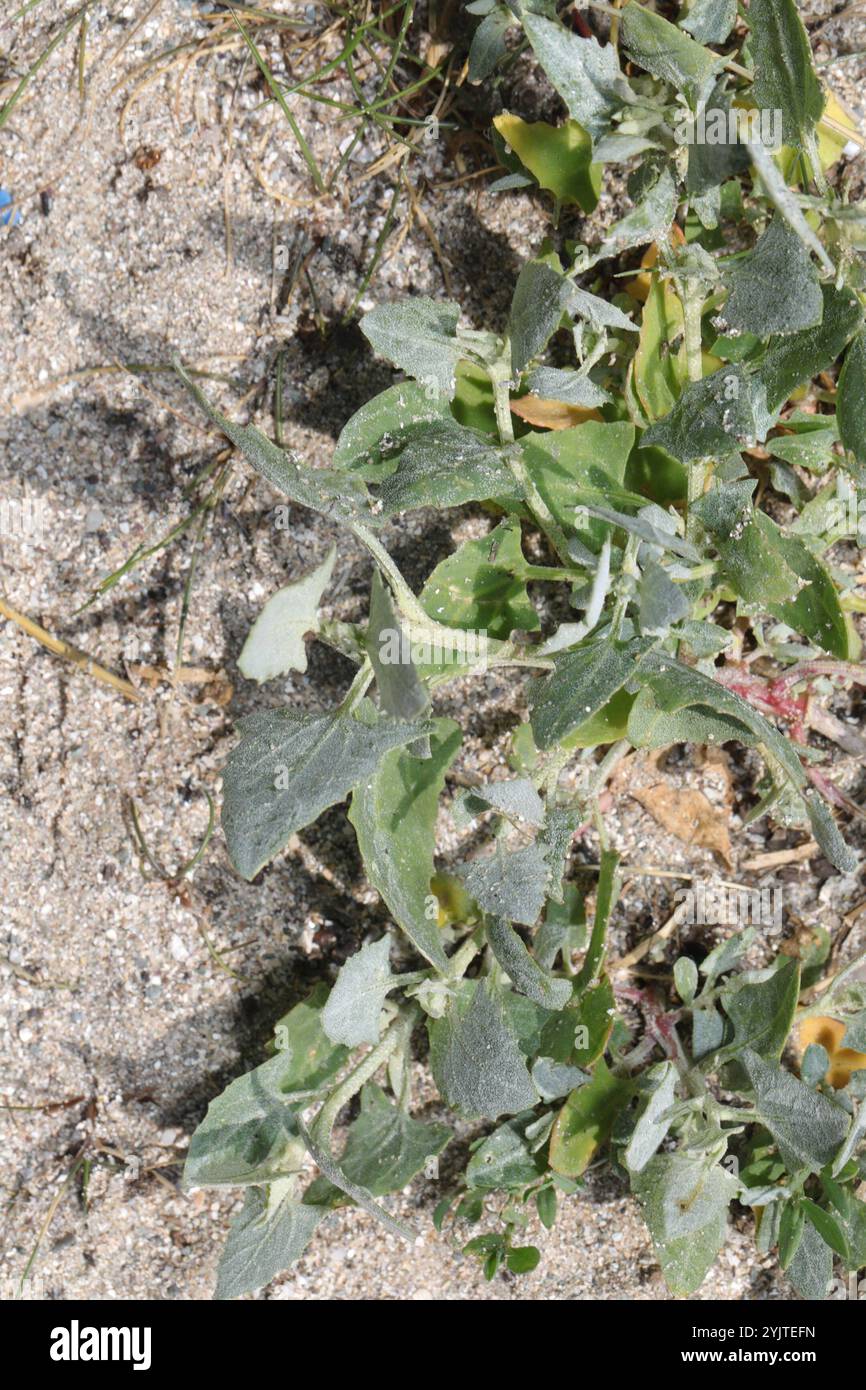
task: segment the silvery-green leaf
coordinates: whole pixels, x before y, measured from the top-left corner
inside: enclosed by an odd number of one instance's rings
[[[292,1104],[291,1095],[318,1088],[335,1078],[348,1055],[345,1048],[330,1041],[321,1025],[322,1009],[329,990],[326,985],[319,984],[307,1000],[295,1006],[276,1026],[277,1053],[257,1068],[231,1082],[224,1092],[210,1103],[206,1116],[192,1136],[182,1179],[185,1188],[262,1183],[285,1174],[298,1164],[291,1156],[299,1138],[293,1114],[303,1102]]]
[[[671,1120],[668,1114],[676,1099],[677,1072],[673,1064],[668,1061],[653,1067],[646,1073],[644,1097],[631,1137],[623,1155],[623,1161],[632,1173],[640,1172],[654,1156],[670,1128]]]
[[[543,1168],[543,1161],[533,1154],[526,1136],[526,1130],[535,1118],[533,1111],[507,1121],[494,1130],[475,1151],[466,1168],[465,1173],[467,1188],[478,1191],[518,1190],[536,1181]]]
[[[658,508],[644,508],[635,517],[606,507],[580,502],[582,510],[632,534],[651,545],[671,551],[685,559],[697,561],[700,557],[696,548],[676,531],[673,519]],[[663,526],[662,521],[671,524]]]
[[[175,363],[173,368],[189,392],[212,422],[216,424],[245,457],[275,488],[293,501],[345,523],[375,524],[377,519],[372,500],[362,479],[352,477],[328,468],[312,468],[303,464],[294,456],[282,450],[256,428],[236,424],[216,410],[194,381]]]
[[[825,269],[832,273],[836,270],[826,250],[805,216],[794,192],[788,185],[770,151],[761,141],[747,143],[748,155],[758,173],[766,195],[792,230],[815,255]]]
[[[219,1265],[215,1295],[217,1299],[231,1299],[261,1288],[298,1259],[303,1254],[316,1228],[327,1214],[319,1209],[299,1203],[293,1196],[294,1182],[277,1181],[266,1187],[253,1187],[247,1190],[242,1211],[231,1224]]]
[[[405,633],[388,589],[378,570],[374,574],[371,589],[369,621],[365,645],[376,676],[380,705],[385,714],[404,719],[414,719],[426,712],[430,703],[430,697],[418,674],[411,652],[411,643]],[[408,655],[408,660],[393,661],[388,659],[395,651],[402,657]],[[413,752],[423,756],[422,750],[413,747]]]
[[[750,747],[757,741],[747,726],[728,713],[717,712],[707,705],[696,709],[688,707],[670,712],[661,708],[656,701],[651,690],[646,688],[639,692],[628,714],[627,736],[635,748],[663,748],[675,743],[718,744],[734,740]]]
[[[360,407],[344,426],[337,441],[333,457],[333,468],[361,473],[364,478],[374,479],[393,468],[393,457],[408,440],[423,432],[432,422],[451,419],[449,402],[435,390],[412,381],[403,381],[388,388]]]
[[[553,85],[565,102],[571,117],[577,120],[595,141],[610,130],[612,116],[625,105],[634,101],[634,96],[620,69],[615,47],[609,44],[602,47],[594,37],[584,38],[567,29],[559,20],[554,21],[528,12],[522,16],[523,26],[538,61]]]
[[[730,972],[751,947],[757,938],[757,933],[754,927],[750,926],[736,932],[713,948],[700,964],[700,973],[706,977],[707,986],[711,988],[721,976]]]
[[[746,371],[740,364],[728,364],[701,380],[689,382],[669,413],[646,430],[641,439],[642,446],[656,445],[684,463],[705,457],[723,456],[754,445],[758,432],[752,396]]]
[[[505,5],[496,5],[484,17],[474,33],[470,47],[468,79],[473,83],[478,83],[490,76],[500,60],[508,50],[506,35],[508,29],[514,25],[515,21],[511,12]]]
[[[542,1007],[556,1011],[563,1008],[572,996],[572,984],[570,980],[552,976],[537,963],[518,934],[508,922],[496,916],[487,922],[487,937],[496,960],[509,977],[516,989]]]
[[[777,215],[748,256],[735,262],[722,277],[730,295],[719,314],[725,329],[750,332],[762,338],[778,333],[790,333],[818,325],[823,315],[823,300],[819,279],[808,250],[794,231]]]
[[[378,1085],[369,1081],[361,1091],[361,1112],[348,1129],[345,1146],[339,1160],[341,1171],[349,1181],[377,1197],[402,1190],[424,1167],[428,1159],[439,1154],[453,1137],[448,1125],[418,1121],[389,1099]],[[325,1205],[341,1192],[327,1180],[319,1179],[306,1191],[305,1201]]]
[[[639,619],[640,629],[643,634],[656,635],[665,635],[673,625],[689,614],[691,606],[680,585],[675,584],[662,566],[652,560],[643,566],[639,590],[640,600]]]
[[[847,1024],[846,1031],[842,1041],[842,1047],[856,1051],[866,1053],[866,1010],[846,1020]]]
[[[431,737],[431,757],[422,760],[401,749],[385,754],[379,767],[359,782],[353,795],[349,818],[355,829],[368,878],[381,895],[393,917],[418,951],[440,970],[447,969],[435,908],[430,915],[437,806],[446,774],[460,746],[461,731],[451,720],[435,720]]]
[[[531,722],[537,745],[543,749],[550,748],[600,710],[635,673],[636,666],[652,645],[652,639],[636,638],[621,642],[603,638],[557,656],[553,673],[537,686],[531,697],[532,716]]]
[[[689,956],[679,956],[674,965],[674,983],[677,993],[682,1001],[688,1006],[692,1003],[697,992],[699,982],[697,965]]]
[[[660,16],[631,0],[622,11],[620,41],[631,59],[658,79],[668,82],[694,102],[709,85],[724,61]]]
[[[815,1087],[822,1084],[829,1068],[829,1055],[824,1047],[819,1044],[810,1043],[806,1048],[801,1060],[800,1069],[801,1079],[808,1085]]]
[[[857,296],[847,288],[837,290],[831,283],[821,287],[824,304],[821,324],[791,335],[772,339],[754,371],[766,388],[767,409],[774,411],[786,401],[792,392],[832,365],[861,327],[863,320],[863,309]]]
[[[829,1291],[833,1272],[833,1252],[812,1224],[806,1223],[796,1252],[787,1272],[789,1279],[802,1298],[810,1300],[823,1300]]]
[[[866,465],[866,334],[860,332],[848,349],[839,379],[836,404],[836,417],[840,437],[845,448],[860,465]]]
[[[720,571],[734,590],[748,603],[764,606],[776,617],[832,655],[847,659],[849,652],[849,634],[836,586],[827,569],[803,541],[794,535],[786,535],[765,513],[754,508],[749,497],[754,484],[751,479],[743,483],[727,483],[706,493],[693,508],[712,537],[720,557]]]
[[[789,1036],[800,993],[800,964],[798,959],[784,961],[768,978],[755,981],[734,977],[721,994],[721,1003],[733,1026],[733,1039],[720,1052],[717,1061],[738,1055],[745,1046],[766,1061],[779,1059]]]
[[[563,1098],[579,1087],[590,1082],[590,1073],[578,1067],[556,1061],[548,1057],[538,1057],[533,1065],[532,1078],[540,1093],[542,1100],[547,1101]]]
[[[615,305],[577,286],[573,286],[569,292],[567,304],[569,312],[573,317],[584,320],[596,331],[607,328],[617,331],[639,332],[639,326],[631,318]]]
[[[699,44],[721,44],[726,41],[736,22],[737,14],[737,0],[695,0],[687,15],[679,21],[680,27],[688,31]]]
[[[323,1011],[322,1022],[328,1037],[352,1049],[362,1043],[379,1042],[381,1013],[387,994],[399,985],[399,978],[390,972],[390,937],[386,934],[378,942],[364,944],[360,950],[348,958],[341,968]]]
[[[540,627],[540,621],[527,593],[525,575],[527,566],[521,550],[521,527],[517,517],[508,517],[481,539],[464,541],[455,551],[440,562],[429,576],[419,597],[422,607],[437,622],[474,634],[486,633],[488,638],[505,641],[514,630],[531,631]]]
[[[378,718],[369,706],[365,722],[339,709],[319,716],[291,710],[261,711],[240,720],[241,743],[230,754],[225,771],[222,823],[232,864],[248,880],[286,846],[292,834],[313,822],[325,809],[343,800],[357,783],[370,776],[386,752],[417,739],[428,731],[428,725]]]
[[[433,423],[401,448],[395,470],[379,482],[378,499],[385,517],[422,507],[451,507],[494,498],[521,500],[521,492],[500,449],[492,444],[483,434],[461,426],[452,420]]]
[[[754,76],[751,94],[761,110],[782,111],[782,132],[784,144],[798,148],[806,147],[824,108],[825,99],[815,71],[809,39],[794,0],[752,0],[747,14],[751,32],[749,47],[754,66]]]
[[[459,306],[448,301],[435,301],[423,296],[380,305],[362,317],[360,326],[374,350],[412,377],[448,399],[453,397],[456,387],[456,365],[463,354],[455,336],[459,317]]]
[[[682,1296],[691,1294],[699,1287],[727,1239],[727,1207],[737,1194],[738,1181],[718,1164],[708,1165],[706,1159],[677,1153],[656,1154],[632,1179],[632,1187],[639,1199],[667,1285],[673,1293]]]
[[[322,564],[301,579],[282,588],[269,599],[250,630],[238,660],[239,669],[248,678],[261,683],[292,670],[306,672],[307,661],[304,634],[318,629],[318,609],[321,598],[331,579],[336,558],[336,547],[332,547]]]
[[[678,200],[677,186],[669,168],[665,165],[659,176],[631,212],[627,214],[607,232],[601,245],[590,259],[590,264],[623,251],[665,238],[675,217]]]
[[[491,781],[470,789],[464,798],[465,809],[471,815],[478,815],[489,809],[496,810],[518,824],[540,826],[544,823],[545,811],[544,804],[531,780],[527,778],[514,778],[495,782]]]
[[[529,1074],[518,1040],[500,998],[489,981],[464,981],[445,1016],[429,1024],[431,1042],[430,1063],[436,1085],[446,1102],[468,1118],[496,1118],[502,1114],[514,1114],[536,1105],[539,1096]]]
[[[494,853],[459,869],[467,891],[484,913],[530,926],[535,923],[543,907],[546,894],[549,871],[543,848],[536,842],[524,848],[507,852],[498,843]]]
[[[548,896],[555,903],[562,903],[564,899],[564,887],[562,880],[566,870],[575,832],[582,821],[579,810],[563,806],[548,806],[545,823],[539,839],[548,867]]]
[[[594,383],[590,378],[575,371],[546,367],[538,367],[532,372],[527,382],[529,392],[545,400],[552,400],[588,408],[596,407],[610,400],[610,395]]]
[[[766,1062],[748,1047],[740,1056],[755,1093],[758,1117],[772,1135],[789,1172],[795,1173],[803,1169],[816,1173],[832,1162],[846,1136],[850,1118],[843,1108],[823,1094],[813,1090],[777,1064]]]
[[[558,271],[544,261],[537,260],[526,263],[521,270],[516,283],[510,311],[509,329],[513,370],[519,372],[541,352],[559,325],[566,308],[572,287],[570,282]]]

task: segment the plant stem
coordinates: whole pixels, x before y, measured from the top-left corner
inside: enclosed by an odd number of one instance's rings
[[[316,1141],[329,1153],[331,1136],[339,1112],[362,1088],[412,1032],[418,1017],[418,1010],[413,1007],[397,1018],[380,1041],[344,1079],[334,1090],[317,1115],[311,1129]]]

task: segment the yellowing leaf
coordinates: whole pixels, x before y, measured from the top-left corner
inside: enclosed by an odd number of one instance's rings
[[[669,413],[689,378],[685,352],[683,311],[680,299],[670,283],[656,275],[651,277],[645,300],[638,347],[634,363],[634,383],[637,394],[650,422],[655,422]]]
[[[853,1072],[866,1069],[866,1055],[840,1045],[847,1026],[844,1022],[828,1017],[809,1017],[799,1025],[798,1036],[801,1053],[810,1043],[823,1046],[831,1059],[826,1079],[835,1089],[842,1089],[847,1085]]]
[[[602,421],[603,417],[597,409],[578,406],[552,400],[547,400],[530,394],[518,399],[512,399],[510,403],[511,413],[532,426],[553,430],[563,430],[590,420]]]
[[[506,112],[494,119],[495,128],[506,143],[542,187],[551,192],[560,202],[577,204],[584,212],[591,212],[597,204],[601,184],[602,166],[591,163],[592,139],[577,121],[570,119],[558,128],[544,122],[528,122]]]

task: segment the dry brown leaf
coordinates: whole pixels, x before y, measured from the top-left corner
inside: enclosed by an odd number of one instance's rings
[[[642,789],[634,789],[631,794],[663,828],[673,834],[684,843],[708,849],[720,855],[726,865],[730,865],[730,841],[727,826],[724,819],[703,793],[694,789],[678,789],[667,783],[657,783]]]
[[[599,421],[603,418],[598,410],[546,399],[530,394],[510,402],[511,413],[530,425],[553,430],[563,430],[590,420]]]

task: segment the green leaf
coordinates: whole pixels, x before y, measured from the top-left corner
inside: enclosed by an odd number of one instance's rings
[[[632,1082],[613,1076],[601,1057],[596,1064],[591,1081],[572,1092],[558,1115],[551,1134],[549,1163],[553,1170],[568,1177],[578,1177],[585,1171],[598,1149],[608,1140],[616,1117],[630,1099],[633,1089]]]
[[[625,105],[634,101],[634,94],[621,72],[614,44],[601,46],[594,37],[582,38],[561,23],[527,11],[522,16],[522,24],[539,64],[567,106],[570,115],[587,131],[594,141],[607,134],[610,129],[613,115]]]
[[[510,1273],[519,1274],[530,1272],[536,1268],[540,1262],[541,1256],[540,1252],[535,1246],[526,1246],[524,1247],[514,1247],[509,1250],[506,1261]]]
[[[628,1144],[623,1154],[623,1163],[633,1173],[640,1172],[650,1161],[667,1135],[671,1122],[667,1113],[675,1103],[677,1078],[676,1067],[669,1061],[651,1067],[642,1079],[642,1104]]]
[[[530,432],[518,441],[527,472],[557,520],[586,547],[597,554],[609,532],[608,526],[575,511],[578,503],[605,502],[622,482],[635,437],[634,427],[625,421],[605,422],[588,421],[564,430],[544,433]]]
[[[600,710],[634,674],[637,664],[652,645],[651,639],[641,637],[618,642],[608,638],[593,641],[573,651],[559,654],[555,659],[555,670],[535,690],[531,698],[533,732],[538,746],[543,749],[551,747]]]
[[[556,1189],[551,1186],[542,1189],[536,1193],[535,1201],[540,1220],[546,1229],[551,1230],[555,1224],[557,1212],[557,1198]]]
[[[456,365],[463,353],[455,335],[459,318],[459,306],[449,301],[435,301],[423,296],[378,306],[362,317],[360,326],[375,352],[446,399],[451,399],[456,389]]]
[[[300,1164],[295,1114],[304,1102],[291,1103],[292,1094],[317,1088],[335,1078],[347,1056],[346,1048],[332,1044],[321,1024],[322,1008],[328,993],[327,985],[319,985],[307,1001],[294,1007],[277,1025],[276,1035],[282,1050],[252,1071],[234,1080],[209,1106],[205,1117],[192,1136],[184,1170],[183,1187],[231,1186],[265,1182],[283,1176]]]
[[[515,988],[541,1006],[553,1010],[562,1009],[571,997],[572,989],[570,980],[554,977],[542,968],[529,952],[521,938],[506,920],[496,917],[487,922],[487,937],[496,960],[509,977]]]
[[[697,965],[689,956],[680,956],[676,961],[674,967],[674,983],[677,993],[685,1005],[690,1006],[697,992],[699,981]]]
[[[348,818],[355,829],[368,878],[381,895],[393,917],[417,950],[442,971],[448,967],[437,924],[437,915],[429,916],[438,802],[446,774],[461,744],[461,731],[452,721],[443,719],[434,722],[430,758],[420,759],[400,749],[387,754],[354,792]]]
[[[336,558],[336,547],[332,547],[322,564],[301,579],[277,591],[267,602],[250,630],[238,660],[239,669],[248,678],[261,683],[292,670],[303,673],[308,668],[304,633],[317,631],[319,602],[331,579]]]
[[[796,1254],[802,1239],[805,1227],[805,1210],[800,1201],[793,1198],[784,1202],[779,1222],[778,1242],[779,1246],[779,1264],[782,1271],[787,1271]]]
[[[549,877],[549,866],[542,846],[536,842],[521,849],[506,852],[498,842],[494,853],[460,868],[460,873],[468,892],[483,912],[528,926],[534,925],[544,905]]]
[[[736,1057],[746,1046],[766,1061],[780,1058],[791,1029],[800,991],[800,962],[796,958],[786,959],[779,957],[784,963],[766,979],[753,981],[734,978],[721,995],[721,1003],[733,1026],[733,1039],[715,1056],[714,1065],[729,1057]]]
[[[814,327],[822,321],[824,304],[818,275],[807,249],[793,230],[777,215],[755,245],[755,249],[743,259],[735,261],[721,277],[730,294],[716,321],[727,331],[749,332],[762,338],[778,333],[785,334]]]
[[[505,1013],[502,1002],[489,980],[463,982],[447,1013],[429,1025],[431,1045],[430,1063],[436,1085],[446,1102],[467,1118],[496,1118],[502,1114],[515,1114],[537,1104],[538,1096],[530,1077],[516,1035]]]
[[[428,1159],[441,1153],[453,1136],[448,1125],[420,1122],[392,1102],[378,1085],[369,1081],[362,1090],[359,1116],[349,1127],[343,1152],[339,1161],[341,1171],[351,1182],[376,1197],[400,1191],[424,1168]],[[305,1196],[305,1201],[314,1201],[321,1207],[340,1192],[330,1184],[318,1180]]]
[[[431,423],[451,419],[448,401],[434,390],[411,381],[403,381],[386,389],[364,405],[351,417],[340,433],[333,456],[333,468],[360,473],[367,480],[377,480],[382,474],[393,470],[395,453],[409,440],[424,432]]]
[[[846,1111],[834,1101],[807,1086],[777,1065],[765,1062],[754,1052],[747,1048],[740,1055],[755,1093],[758,1116],[773,1136],[789,1172],[795,1173],[803,1169],[817,1173],[832,1161],[847,1132],[848,1118]]]
[[[679,1153],[657,1154],[632,1180],[632,1187],[639,1199],[667,1285],[675,1295],[685,1296],[695,1293],[726,1242],[728,1205],[737,1193],[737,1180],[718,1164],[709,1165],[704,1157],[692,1157]]]
[[[848,1244],[843,1231],[833,1216],[808,1198],[802,1197],[800,1201],[800,1205],[809,1221],[828,1246],[845,1261],[849,1255]]]
[[[866,465],[866,334],[860,332],[850,345],[839,377],[836,405],[836,419],[842,444],[859,465]]]
[[[688,384],[668,415],[651,426],[641,438],[641,445],[657,445],[684,464],[703,457],[724,457],[744,447],[753,447],[759,431],[749,380],[745,369],[738,364],[730,364],[702,379]]]
[[[316,1228],[327,1213],[313,1207],[300,1204],[292,1196],[293,1182],[278,1181],[267,1187],[253,1187],[246,1192],[243,1209],[231,1224],[219,1265],[215,1297],[221,1300],[232,1299],[262,1287],[302,1256]]]
[[[633,365],[635,390],[650,422],[659,420],[670,412],[689,379],[685,351],[682,303],[670,282],[657,275],[652,274],[642,315],[639,342]]]
[[[686,16],[679,20],[680,27],[688,31],[699,44],[721,44],[726,41],[736,23],[737,13],[737,0],[695,0]]]
[[[392,974],[390,968],[390,937],[386,934],[378,942],[364,944],[360,950],[348,958],[340,970],[323,1012],[322,1021],[328,1037],[333,1041],[353,1048],[363,1043],[378,1043],[380,1036],[380,1019],[386,995],[399,984],[399,977]]]
[[[820,324],[789,336],[772,340],[754,371],[766,389],[767,409],[773,413],[786,401],[792,392],[832,365],[860,328],[863,320],[863,310],[855,294],[847,288],[837,289],[832,283],[822,286],[823,314]]]
[[[532,1078],[544,1102],[565,1097],[574,1089],[589,1082],[591,1074],[578,1067],[557,1062],[550,1057],[537,1057],[532,1067]]]
[[[432,423],[400,449],[395,470],[380,481],[377,498],[385,518],[423,507],[451,507],[494,498],[521,499],[521,492],[501,451],[482,434],[451,421]]]
[[[566,1008],[548,1019],[541,1032],[540,1052],[558,1065],[583,1069],[592,1066],[604,1053],[612,1031],[616,1012],[613,989],[608,976],[603,974],[578,992]],[[569,1089],[578,1086],[576,1080]]]
[[[301,463],[295,456],[285,452],[254,427],[238,425],[217,411],[191,378],[175,362],[174,370],[194,399],[208,417],[242,453],[249,463],[279,491],[295,502],[349,525],[360,522],[368,525],[377,524],[377,515],[363,479],[351,477],[332,469],[311,468]]]
[[[431,618],[448,626],[471,631],[485,631],[491,638],[507,640],[513,630],[532,631],[540,627],[540,619],[527,594],[525,575],[527,564],[522,554],[520,522],[515,518],[507,518],[481,539],[467,541],[437,566],[428,578],[420,595],[420,603]]]
[[[471,1190],[485,1191],[502,1190],[519,1190],[536,1181],[544,1166],[543,1158],[531,1152],[525,1131],[535,1119],[534,1111],[524,1115],[519,1115],[501,1125],[479,1145],[473,1154],[466,1168],[465,1174],[467,1187]]]
[[[752,0],[748,13],[751,35],[749,46],[754,66],[752,95],[760,110],[782,111],[782,136],[785,145],[801,148],[808,144],[824,108],[824,96],[814,68],[809,40],[793,0]]]
[[[515,115],[504,113],[494,118],[493,124],[498,133],[541,187],[552,193],[559,203],[576,204],[585,212],[592,212],[597,204],[601,181],[601,166],[592,163],[592,141],[590,135],[577,120],[569,119],[561,126],[555,127],[545,122],[528,122]]]
[[[659,15],[630,0],[622,12],[620,41],[631,59],[655,77],[668,83],[685,94],[692,105],[708,86],[721,66],[723,60],[696,42]]]
[[[291,710],[261,711],[240,720],[241,743],[230,754],[225,771],[222,822],[231,861],[242,877],[250,880],[285,847],[293,834],[313,822],[327,808],[343,800],[361,780],[371,775],[386,752],[426,734],[428,725],[389,720],[370,713],[365,723],[339,708],[323,715],[306,714]]]

